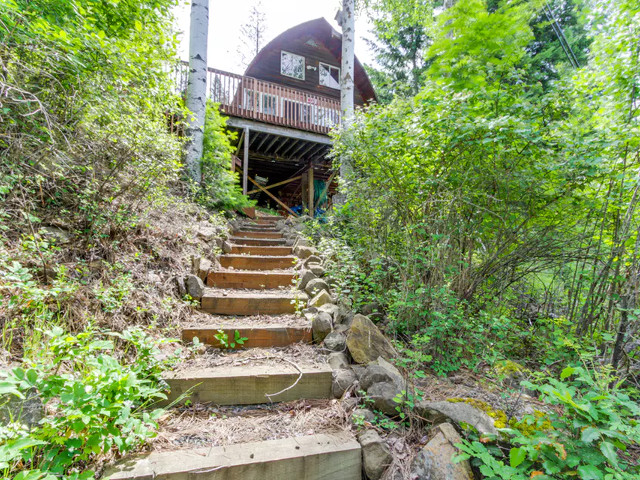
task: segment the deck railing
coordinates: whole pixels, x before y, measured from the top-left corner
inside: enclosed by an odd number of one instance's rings
[[[207,82],[209,98],[219,104],[222,111],[229,116],[240,117],[298,129],[326,134],[335,126],[340,123],[340,102],[335,99],[264,81],[215,69],[209,67]],[[188,78],[188,66],[183,63],[176,70],[175,78],[178,91],[182,92],[186,89]]]

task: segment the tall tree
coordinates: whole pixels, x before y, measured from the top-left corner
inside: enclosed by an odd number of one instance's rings
[[[262,9],[262,1],[252,6],[248,20],[240,29],[241,37],[241,44],[238,49],[238,52],[242,68],[245,69],[262,48],[265,42],[267,27],[266,16]]]
[[[354,68],[355,56],[354,51],[355,29],[355,0],[343,0],[343,7],[338,16],[339,23],[342,29],[342,45],[341,68],[340,80],[341,94],[341,104],[342,124],[345,129],[349,128],[353,124],[354,114]],[[345,158],[341,159],[340,174],[342,178],[346,177],[350,171],[350,161]]]
[[[197,183],[201,183],[201,161],[203,153],[203,141],[206,110],[207,82],[207,53],[208,31],[209,0],[192,0],[190,23],[189,68],[189,76],[187,90],[186,106],[191,114],[186,132],[188,139],[186,147],[186,166],[190,177]]]
[[[395,0],[378,0],[370,4],[369,12],[373,25],[374,40],[366,40],[376,55],[376,62],[382,68],[367,67],[382,103],[387,103],[395,96],[406,96],[415,95],[422,86],[422,77],[428,65],[425,59],[425,53],[431,42],[430,32],[433,18],[433,0],[423,0],[401,1]]]

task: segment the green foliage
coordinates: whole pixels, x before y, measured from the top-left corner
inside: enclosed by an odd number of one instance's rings
[[[3,472],[3,478],[22,478],[28,474],[34,478],[44,478],[48,475],[66,479],[93,478],[93,472],[86,470],[85,465],[97,456],[112,451],[129,452],[154,436],[158,418],[163,413],[162,409],[148,409],[159,400],[166,399],[165,386],[160,375],[175,359],[171,357],[161,360],[158,346],[166,341],[154,341],[140,328],[128,329],[121,333],[111,332],[97,333],[90,329],[74,337],[57,328],[45,332],[46,342],[38,357],[7,373],[0,385],[0,402],[6,403],[10,396],[24,398],[35,393],[48,414],[28,430],[18,417],[0,429],[0,468]]]
[[[238,345],[243,345],[248,339],[248,337],[242,337],[239,331],[235,330],[233,339],[229,339],[229,335],[225,331],[220,329],[214,336],[220,343],[223,348],[234,349]]]
[[[508,440],[509,446],[501,448],[476,441],[466,441],[460,447],[463,454],[461,458],[473,458],[486,479],[527,480],[533,472],[540,472],[538,478],[579,478],[583,480],[624,479],[638,478],[640,467],[628,448],[639,444],[640,436],[637,419],[640,412],[638,404],[614,382],[610,375],[583,367],[567,367],[562,372],[559,379],[549,378],[547,382],[537,385],[527,383],[526,387],[539,391],[548,407],[545,412],[526,416],[512,428],[500,429],[501,434]]]
[[[225,130],[226,118],[220,114],[218,105],[208,101],[206,109],[203,154],[201,166],[202,170],[202,184],[194,187],[194,199],[203,206],[214,209],[230,210],[253,206],[255,202],[253,202],[243,195],[238,179],[238,174],[230,170],[232,153],[234,149],[231,145],[231,140]]]

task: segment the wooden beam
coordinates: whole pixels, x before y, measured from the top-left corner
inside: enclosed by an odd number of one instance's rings
[[[296,149],[291,153],[291,157],[293,157],[300,151],[308,146],[308,143],[304,142],[302,142],[302,144]]]
[[[305,149],[300,152],[299,156],[300,158],[304,158],[308,152],[316,148],[317,146],[318,145],[314,143],[314,144],[309,145],[308,148]]]
[[[245,137],[244,146],[243,173],[243,194],[247,194],[248,189],[248,185],[247,181],[248,177],[249,150],[250,132],[248,126],[244,131],[244,139]]]
[[[314,199],[314,171],[313,166],[311,163],[308,173],[308,196],[309,214],[313,219],[314,215],[314,208],[315,204]]]
[[[289,183],[300,179],[301,175],[267,186],[263,187],[266,189],[269,189]],[[249,190],[248,194],[256,193],[260,190],[258,189],[254,189],[250,191]]]
[[[314,210],[319,206],[320,200],[325,194],[328,190],[334,178],[338,171],[334,171],[330,176],[326,182],[326,183],[318,199],[318,204],[314,205]]]
[[[318,143],[322,143],[328,145],[332,145],[333,143],[332,139],[327,135],[317,133],[307,132],[285,127],[270,125],[260,122],[243,119],[235,117],[229,117],[227,120],[227,125],[238,129],[249,128],[255,132],[266,133]]]
[[[302,140],[294,140],[291,144],[286,150],[282,152],[282,156],[285,157],[298,143]]]
[[[243,130],[240,137],[236,151],[236,156],[239,156],[241,148],[243,143],[245,131]]]
[[[267,140],[269,138],[269,134],[265,134],[264,133],[263,138],[257,146],[255,150],[259,151],[262,146]]]
[[[267,147],[265,148],[264,152],[268,152],[276,141],[281,137],[275,136],[274,136],[272,141],[270,142],[269,143]]]
[[[285,137],[284,136],[282,141],[274,151],[272,154],[272,155],[277,156],[278,152],[284,147],[288,145],[289,139]]]
[[[294,212],[285,204],[279,199],[276,197],[270,192],[263,187],[254,180],[249,177],[248,179],[257,187],[275,201],[292,215],[297,217],[298,215]]]

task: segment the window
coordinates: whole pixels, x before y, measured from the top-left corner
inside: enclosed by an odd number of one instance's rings
[[[319,63],[319,81],[320,85],[321,85],[336,89],[340,89],[340,69],[337,67],[322,63]]]
[[[302,56],[290,53],[285,51],[281,51],[281,74],[283,75],[302,80],[305,80],[305,58]]]

